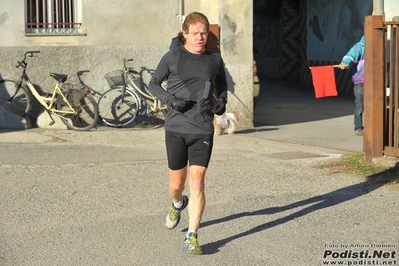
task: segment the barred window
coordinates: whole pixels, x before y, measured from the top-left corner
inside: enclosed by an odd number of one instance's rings
[[[81,25],[80,21],[80,17],[78,12],[80,7],[80,0],[26,0],[26,5],[25,34],[52,34],[56,35],[71,34],[79,34],[79,30]]]

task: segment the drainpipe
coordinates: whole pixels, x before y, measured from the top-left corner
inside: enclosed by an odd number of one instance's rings
[[[380,16],[378,15],[384,16],[384,0],[373,0],[373,10],[372,15],[375,16]]]
[[[180,31],[182,30],[182,26],[183,20],[182,22],[183,16],[183,0],[179,0],[179,11],[180,27]]]

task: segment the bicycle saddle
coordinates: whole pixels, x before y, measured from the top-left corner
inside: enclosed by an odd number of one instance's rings
[[[62,74],[52,73],[49,75],[59,82],[65,82],[68,76],[69,75]]]

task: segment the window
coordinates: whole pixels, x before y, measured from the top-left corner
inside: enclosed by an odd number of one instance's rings
[[[52,35],[70,35],[79,34],[79,29],[81,25],[80,20],[79,22],[80,17],[78,13],[80,6],[80,0],[26,0],[26,6],[25,33],[35,35],[39,34]]]

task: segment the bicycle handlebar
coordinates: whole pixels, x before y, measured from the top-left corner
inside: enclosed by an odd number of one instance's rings
[[[33,57],[35,53],[40,53],[40,51],[29,51],[25,52],[24,58],[24,62],[28,54],[30,54],[30,57]]]
[[[130,61],[134,61],[133,60],[132,58],[128,59],[127,58],[123,58],[122,61],[123,61],[124,69],[125,70],[127,70],[126,63],[126,62]]]
[[[145,71],[151,74],[155,74],[154,73],[155,70],[146,68],[147,67],[141,67],[141,70],[142,71],[138,72],[132,68],[126,66],[126,62],[132,61],[134,60],[133,58],[127,59],[128,58],[124,58],[122,59],[124,66],[124,70],[128,72],[138,74],[144,71]]]
[[[87,73],[91,71],[89,70],[82,70],[77,72],[77,76],[81,76],[85,73]]]
[[[17,61],[18,63],[18,65],[16,65],[16,68],[19,68],[21,66],[24,68],[26,68],[27,64],[25,60],[26,60],[28,54],[30,54],[29,57],[33,57],[35,55],[33,54],[40,53],[40,51],[27,51],[26,53],[25,51],[24,57],[22,61]]]

